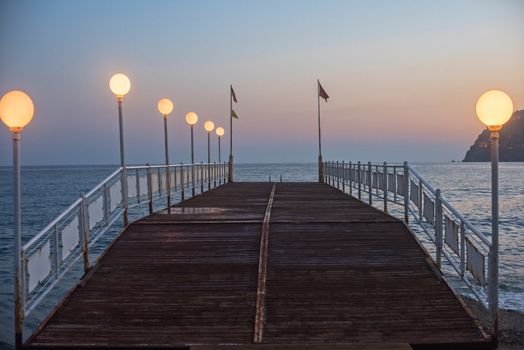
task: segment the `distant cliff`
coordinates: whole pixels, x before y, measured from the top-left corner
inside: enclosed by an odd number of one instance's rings
[[[515,112],[510,120],[504,126],[500,132],[500,143],[499,147],[500,153],[499,157],[500,161],[513,162],[524,162],[524,110],[520,110]],[[464,162],[481,162],[490,161],[490,149],[489,130],[483,130],[481,134],[480,134],[465,155]]]

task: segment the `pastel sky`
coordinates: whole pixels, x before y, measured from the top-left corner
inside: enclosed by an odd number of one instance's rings
[[[156,108],[158,99],[169,96],[175,103],[175,110],[169,121],[171,157],[177,162],[189,160],[189,130],[184,121],[185,112],[196,111],[202,121],[210,119],[223,126],[228,123],[229,83],[233,83],[238,99],[235,109],[240,118],[234,125],[234,153],[238,162],[315,162],[317,157],[316,100],[316,78],[320,79],[331,98],[322,107],[324,158],[329,159],[385,161],[445,161],[460,159],[483,128],[474,113],[475,100],[484,91],[495,88],[504,90],[512,97],[516,109],[524,109],[524,0],[405,0],[385,1],[344,0],[192,1],[72,0],[0,0],[0,95],[12,89],[23,89],[31,95],[36,105],[35,121],[22,133],[23,164],[118,164],[118,128],[116,102],[108,87],[108,80],[113,73],[122,72],[131,78],[132,88],[124,102],[126,153],[128,163],[163,162],[163,122]],[[6,127],[0,127],[0,166],[11,163],[10,135]],[[196,129],[197,160],[205,160],[206,140],[202,122]],[[226,127],[223,156],[228,152]]]

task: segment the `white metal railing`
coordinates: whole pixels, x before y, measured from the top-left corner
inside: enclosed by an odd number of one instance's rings
[[[372,205],[379,205],[384,212],[388,212],[388,203],[399,204],[404,209],[398,212],[409,225],[412,230],[423,233],[429,238],[429,242],[420,242],[431,254],[436,264],[447,278],[457,278],[464,283],[475,298],[487,309],[492,301],[488,291],[488,284],[495,282],[487,279],[488,263],[488,258],[491,248],[491,241],[476,228],[457,210],[443,197],[440,190],[434,188],[406,162],[402,165],[375,164],[371,163],[328,161],[323,163],[323,178],[324,182]],[[380,202],[374,202],[378,198]]]
[[[39,305],[54,287],[61,282],[68,271],[72,269],[76,262],[82,258],[84,274],[94,264],[91,260],[98,257],[125,227],[124,215],[129,211],[134,220],[139,219],[159,209],[165,208],[168,195],[182,201],[187,197],[186,192],[192,195],[224,184],[228,178],[228,165],[224,163],[196,164],[132,166],[126,167],[126,179],[124,180],[122,168],[119,168],[90,191],[84,194],[53,220],[22,247],[22,280],[24,293],[23,298],[23,313],[26,317]],[[90,251],[109,229],[116,232],[102,249],[96,247],[99,254]],[[127,186],[122,186],[122,180],[127,182]],[[123,196],[127,191],[127,201]]]

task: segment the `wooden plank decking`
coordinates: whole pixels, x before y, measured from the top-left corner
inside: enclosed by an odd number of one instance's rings
[[[490,348],[489,342],[429,261],[424,252],[403,223],[326,185],[313,183],[279,183],[275,185],[272,205],[268,205],[273,183],[232,183],[188,200],[172,209],[172,214],[158,213],[130,225],[108,252],[83,286],[77,288],[37,334],[25,346],[36,348],[63,347],[190,347],[194,349],[379,349],[406,349],[440,345],[442,349],[457,348]],[[270,210],[264,273],[265,282],[261,292],[260,265],[263,222]]]

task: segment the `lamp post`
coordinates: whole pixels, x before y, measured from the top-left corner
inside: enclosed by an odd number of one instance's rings
[[[163,116],[164,130],[164,140],[165,152],[166,174],[167,201],[168,213],[171,213],[171,196],[170,175],[170,171],[169,167],[170,165],[169,156],[168,137],[167,118],[169,114],[173,111],[174,105],[172,101],[166,98],[164,98],[159,101],[157,106],[159,111]]]
[[[499,203],[498,182],[499,132],[504,124],[511,118],[513,111],[513,104],[509,96],[502,91],[494,90],[490,90],[481,95],[478,100],[476,106],[476,113],[481,122],[486,125],[490,133],[491,147],[491,167],[492,189],[492,239],[489,254],[488,272],[489,276],[488,295],[493,324],[494,336],[497,340],[499,331],[499,285],[498,276],[499,254]]]
[[[125,164],[124,147],[123,122],[122,111],[122,105],[124,97],[130,90],[131,86],[130,80],[125,74],[117,73],[110,78],[109,85],[111,90],[117,99],[119,123],[120,152],[121,180],[121,188],[123,200],[124,214],[124,226],[128,226],[128,198],[127,177]]]
[[[219,165],[221,162],[221,138],[224,134],[225,132],[224,128],[220,127],[219,126],[216,130],[217,137],[218,141],[218,159]]]
[[[210,135],[211,133],[214,129],[214,123],[211,121],[206,121],[204,124],[204,129],[206,130],[207,134],[207,149],[208,159],[207,163],[208,163],[207,167],[208,187],[208,191],[211,187],[211,166],[210,145]]]
[[[34,105],[30,97],[24,92],[17,90],[13,90],[6,93],[0,100],[0,118],[8,127],[12,133],[13,147],[13,158],[14,208],[15,244],[14,251],[15,283],[15,343],[16,349],[22,348],[23,338],[24,298],[22,267],[21,240],[21,197],[20,174],[20,157],[19,153],[20,135],[24,127],[30,123],[34,114]]]
[[[186,121],[189,126],[190,124],[191,136],[191,161],[192,165],[191,169],[192,187],[192,193],[193,197],[195,194],[195,185],[194,156],[194,126],[198,121],[198,115],[194,112],[188,112],[186,115]]]

